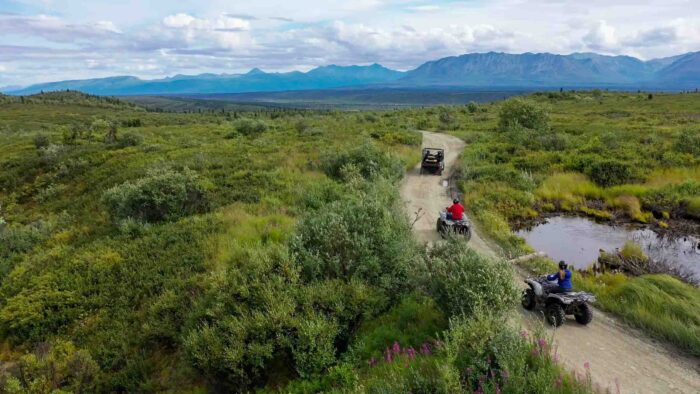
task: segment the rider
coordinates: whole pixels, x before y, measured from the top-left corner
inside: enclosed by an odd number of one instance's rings
[[[559,271],[556,273],[547,276],[547,280],[552,281],[557,280],[558,285],[554,285],[547,290],[551,293],[563,293],[572,291],[573,287],[572,282],[572,272],[568,268],[567,263],[563,260],[559,262]]]
[[[453,201],[453,205],[451,207],[447,208],[447,219],[450,220],[462,220],[463,218],[463,214],[465,210],[463,206],[458,199],[454,199]]]

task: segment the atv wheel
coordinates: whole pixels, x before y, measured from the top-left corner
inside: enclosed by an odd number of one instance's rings
[[[557,303],[553,303],[548,305],[545,309],[545,316],[549,324],[555,327],[559,327],[564,323],[565,319],[565,312],[561,305]]]
[[[592,310],[589,305],[584,303],[578,306],[575,311],[574,315],[576,320],[579,324],[586,325],[592,321],[593,315]]]
[[[443,230],[442,225],[443,227],[441,219],[438,218],[437,221],[436,225],[436,229],[438,233],[442,233]]]
[[[534,309],[535,305],[535,295],[532,289],[527,289],[523,292],[522,296],[521,301],[522,306],[527,310],[531,310]]]
[[[464,227],[460,229],[460,234],[464,236],[465,241],[469,241],[471,237],[471,231],[469,227]]]

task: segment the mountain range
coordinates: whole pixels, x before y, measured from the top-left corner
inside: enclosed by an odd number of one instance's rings
[[[677,56],[646,61],[628,56],[610,56],[591,53],[576,53],[568,55],[545,53],[533,53],[513,54],[489,52],[468,54],[429,61],[410,71],[395,71],[377,64],[366,66],[323,66],[304,72],[268,73],[256,68],[244,74],[221,74],[179,75],[162,79],[144,80],[131,76],[122,76],[94,79],[62,81],[38,84],[18,89],[7,89],[6,93],[20,95],[37,93],[42,91],[75,90],[98,95],[148,95],[261,92],[329,89],[344,87],[358,87],[417,88],[435,86],[445,87],[558,88],[587,88],[600,87],[622,89],[638,89],[645,88],[675,90],[700,88],[700,52],[692,52]]]

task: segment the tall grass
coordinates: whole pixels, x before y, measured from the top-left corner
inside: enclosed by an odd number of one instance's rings
[[[628,324],[642,329],[656,337],[671,342],[695,356],[700,356],[700,292],[694,287],[668,275],[658,274],[630,278],[623,275],[606,273],[598,277],[584,276],[576,280],[576,286],[596,294],[599,306],[622,317]]]

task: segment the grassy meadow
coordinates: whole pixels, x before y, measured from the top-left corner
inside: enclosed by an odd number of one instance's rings
[[[380,392],[591,393],[589,379],[570,375],[556,364],[547,338],[538,333],[519,333],[503,324],[519,297],[513,283],[501,281],[513,274],[506,262],[486,259],[457,241],[429,250],[416,243],[398,195],[397,184],[406,169],[419,160],[421,137],[415,130],[453,121],[452,110],[465,119],[473,117],[462,108],[377,112],[321,112],[280,109],[175,113],[154,112],[117,100],[61,91],[28,97],[0,97],[0,389],[2,393],[93,392]]]

